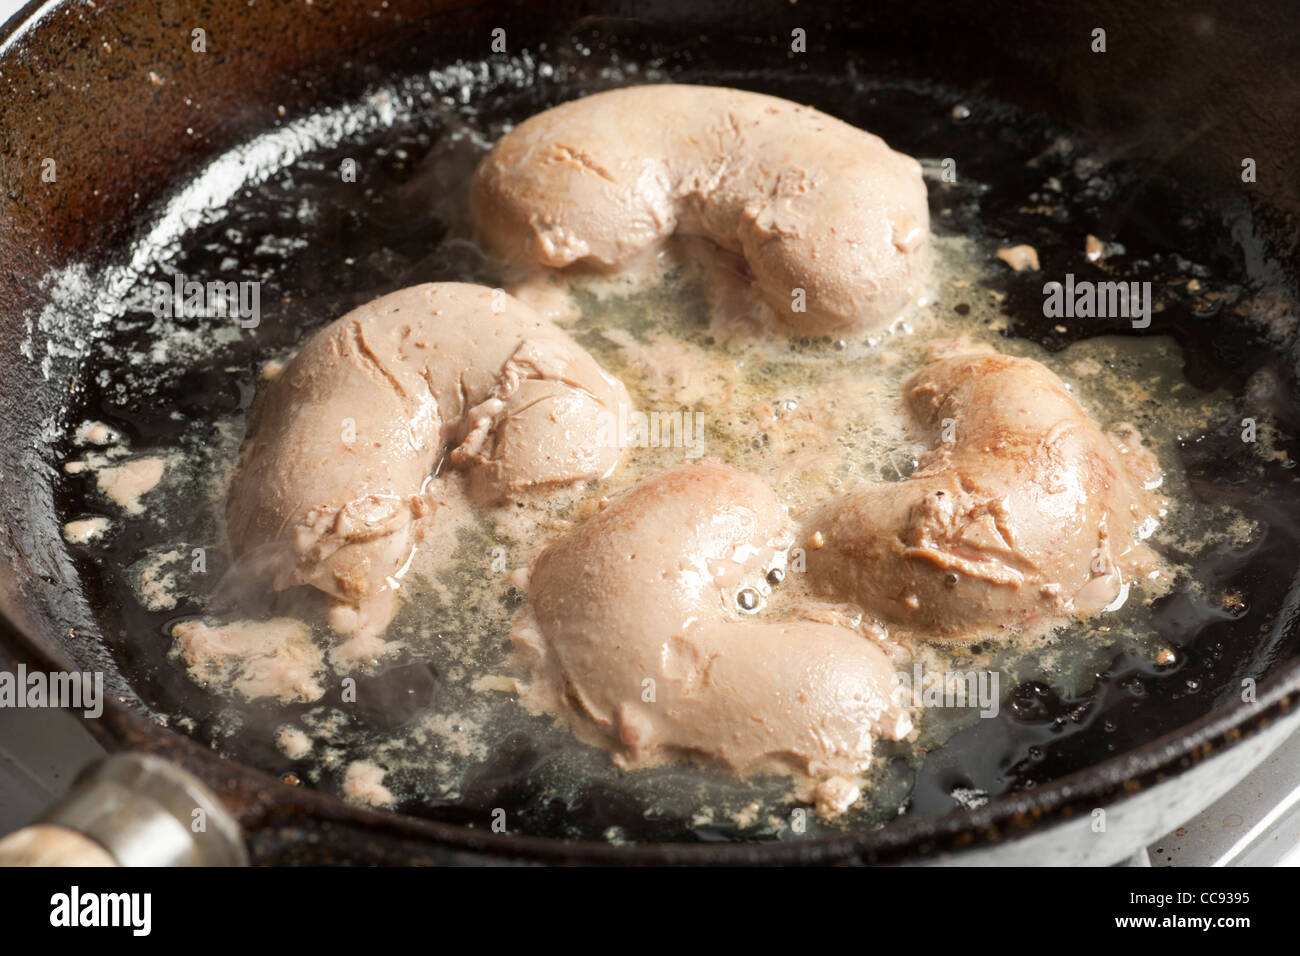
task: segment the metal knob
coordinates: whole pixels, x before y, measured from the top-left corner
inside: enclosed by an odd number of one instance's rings
[[[81,865],[115,863],[124,866],[244,866],[249,862],[236,822],[216,797],[190,773],[160,758],[141,754],[115,754],[97,762],[80,775],[67,795],[42,816],[41,821],[0,841],[0,865],[46,865],[68,862]]]

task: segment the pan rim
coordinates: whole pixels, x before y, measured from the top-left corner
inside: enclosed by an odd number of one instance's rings
[[[133,735],[148,739],[161,750],[178,752],[211,785],[217,765],[225,766],[225,776],[282,797],[244,822],[245,834],[271,822],[268,818],[292,808],[307,811],[320,822],[363,825],[367,830],[429,841],[441,848],[545,863],[574,862],[601,864],[683,864],[810,863],[852,860],[881,854],[896,862],[913,855],[918,862],[1010,842],[1066,822],[1084,804],[1088,809],[1112,807],[1192,770],[1195,766],[1242,744],[1281,720],[1300,716],[1300,659],[1270,678],[1256,702],[1214,708],[1195,721],[1127,751],[1025,791],[1004,792],[976,810],[960,807],[938,815],[902,817],[872,829],[791,841],[715,843],[639,842],[621,846],[597,841],[495,833],[400,813],[388,813],[351,804],[322,790],[293,788],[261,769],[222,757],[200,741],[156,724],[135,708],[111,698],[105,701],[103,716],[94,720],[72,713],[108,749],[128,749]],[[52,658],[0,607],[0,645],[24,653],[37,665],[53,670],[68,664]]]

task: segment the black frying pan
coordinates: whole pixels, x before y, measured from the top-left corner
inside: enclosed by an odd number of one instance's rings
[[[877,829],[769,844],[685,836],[631,846],[495,834],[447,815],[432,819],[359,810],[324,792],[291,787],[154,723],[167,682],[165,660],[139,650],[158,639],[100,584],[103,571],[63,546],[59,528],[70,508],[47,427],[93,409],[146,433],[154,395],[106,401],[93,376],[105,356],[78,353],[76,318],[39,318],[52,297],[83,292],[50,288],[50,273],[83,262],[93,282],[205,160],[280,121],[353,99],[370,87],[461,59],[478,109],[512,119],[600,83],[599,66],[632,60],[684,81],[730,83],[804,100],[869,127],[906,152],[963,156],[994,189],[980,216],[989,241],[1019,232],[1017,167],[1061,128],[1092,139],[1114,188],[1105,204],[1072,199],[1072,224],[1122,229],[1149,272],[1160,273],[1178,251],[1208,267],[1207,280],[1253,289],[1275,266],[1284,281],[1300,271],[1295,166],[1298,43],[1284,3],[1203,14],[1175,4],[1101,4],[1083,13],[1046,4],[850,4],[558,4],[546,12],[508,4],[390,3],[386,6],[319,3],[303,8],[179,4],[165,8],[128,2],[105,9],[33,3],[0,43],[0,258],[0,322],[0,475],[0,595],[5,641],[31,665],[103,670],[114,701],[92,729],[109,748],[152,751],[189,767],[212,786],[244,825],[256,862],[453,861],[486,855],[560,861],[679,862],[897,861],[936,858],[1009,862],[1113,862],[1189,817],[1224,792],[1300,722],[1291,707],[1300,684],[1300,626],[1295,622],[1300,504],[1287,471],[1241,472],[1227,427],[1188,444],[1183,460],[1198,489],[1244,508],[1268,527],[1252,553],[1213,555],[1205,573],[1249,597],[1242,612],[1206,618],[1174,596],[1160,608],[1161,633],[1180,649],[1180,666],[1162,671],[1117,653],[1082,699],[1062,699],[1047,688],[1017,687],[1005,720],[981,722],[930,756],[916,780],[909,814]],[[404,284],[404,269],[443,269],[435,220],[400,226],[403,174],[394,167],[369,220],[341,220],[335,232],[268,280],[293,301],[265,344],[281,346],[376,288]],[[1250,310],[1188,308],[1160,317],[1184,345],[1193,384],[1228,387],[1246,408],[1275,418],[1293,454],[1294,342]],[[509,47],[571,69],[522,89],[492,80],[491,30],[504,27]],[[1004,285],[1014,332],[1058,348],[1067,341],[1040,318],[1037,286],[1008,278]],[[167,397],[193,412],[243,401],[240,388],[197,374],[177,376]],[[350,285],[336,281],[337,259],[377,229],[410,265],[378,260]],[[999,794],[981,810],[954,809],[945,796],[959,782]],[[965,127],[935,120],[936,105],[984,104]],[[1246,188],[1239,177],[1242,157],[1257,159],[1258,183]],[[807,31],[808,53],[788,55],[792,29]],[[141,333],[123,322],[105,341],[128,344]],[[1107,29],[1108,52],[1090,53],[1091,30]],[[1242,678],[1259,681],[1257,702],[1240,701]],[[611,808],[596,797],[576,811],[598,817]],[[42,159],[56,159],[57,183],[41,181]],[[193,28],[206,30],[207,53],[191,51]],[[1051,259],[1055,232],[1045,228],[1035,239]],[[1104,836],[1091,827],[1097,807],[1108,811]],[[1274,381],[1271,394],[1247,384]]]

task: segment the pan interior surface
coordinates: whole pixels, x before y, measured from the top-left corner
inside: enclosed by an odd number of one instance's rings
[[[1216,536],[1204,549],[1167,542],[1186,571],[1172,592],[1111,633],[1109,618],[1076,626],[1063,638],[1087,649],[1065,669],[1049,664],[1050,649],[997,663],[1010,676],[996,718],[955,715],[929,753],[883,747],[863,809],[830,826],[809,817],[801,836],[879,826],[900,815],[938,814],[1032,788],[1140,746],[1240,698],[1243,683],[1300,654],[1300,635],[1275,625],[1300,560],[1300,495],[1296,495],[1294,427],[1300,420],[1291,368],[1278,354],[1293,309],[1274,274],[1213,209],[1149,180],[1070,132],[999,103],[920,81],[855,73],[812,77],[782,70],[664,69],[610,56],[559,62],[522,55],[413,75],[373,87],[363,98],[294,116],[212,162],[141,217],[141,232],[104,267],[72,267],[48,278],[53,303],[40,325],[82,363],[81,384],[51,442],[52,461],[63,464],[87,454],[71,435],[80,421],[103,421],[124,435],[133,453],[174,456],[162,506],[137,516],[116,514],[107,544],[70,547],[102,636],[150,716],[246,764],[337,794],[354,759],[387,761],[399,812],[478,827],[490,826],[493,808],[507,807],[512,832],[619,842],[772,840],[792,837],[782,780],[742,782],[687,766],[624,774],[544,718],[482,716],[450,634],[504,628],[519,599],[509,592],[446,608],[439,634],[417,633],[431,622],[398,618],[413,651],[358,679],[355,705],[333,687],[317,704],[285,707],[216,696],[197,689],[171,654],[171,627],[233,597],[218,515],[225,482],[265,360],[287,356],[306,335],[364,300],[419,281],[502,281],[493,264],[464,238],[462,194],[473,164],[505,129],[542,108],[599,89],[658,80],[740,86],[808,103],[866,129],[933,167],[957,156],[959,177],[948,189],[929,182],[937,235],[963,240],[988,262],[998,247],[1025,241],[1038,248],[1041,273],[986,270],[963,298],[944,296],[937,307],[977,317],[1001,315],[1008,351],[1034,345],[1059,354],[1083,340],[1116,335],[1113,353],[1137,379],[1152,375],[1149,338],[1120,319],[1063,323],[1043,317],[1042,281],[1068,273],[1152,282],[1163,305],[1151,329],[1179,345],[1167,358],[1195,395],[1217,396],[1215,420],[1176,438],[1185,487],[1203,517],[1233,515],[1252,533]],[[261,322],[248,330],[220,317],[160,318],[150,312],[149,290],[177,275],[260,282]],[[55,500],[63,522],[106,513],[93,481],[60,473]],[[148,609],[138,596],[142,574],[180,579],[176,606]],[[1087,234],[1120,238],[1126,250],[1097,272],[1080,256]],[[275,743],[284,726],[306,728],[318,741],[309,757],[291,760]],[[1270,458],[1243,446],[1243,419],[1269,424]],[[362,172],[353,183],[338,174],[348,159]],[[1166,398],[1154,396],[1146,414],[1158,421]]]

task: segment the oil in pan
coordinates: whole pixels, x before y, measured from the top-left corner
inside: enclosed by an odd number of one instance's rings
[[[832,825],[803,810],[782,778],[746,780],[686,764],[628,773],[545,717],[528,716],[507,691],[504,638],[521,598],[506,574],[546,537],[549,522],[579,520],[593,502],[692,449],[636,449],[625,469],[595,490],[554,495],[506,523],[485,518],[459,530],[435,563],[425,565],[386,638],[396,645],[374,668],[336,668],[322,658],[319,699],[289,704],[198,687],[172,652],[177,622],[268,615],[269,595],[241,583],[223,549],[223,502],[248,410],[268,362],[283,361],[312,331],[363,301],[418,281],[505,281],[469,239],[461,195],[477,160],[506,128],[561,98],[657,76],[613,62],[562,67],[523,57],[407,78],[351,104],[291,120],[216,162],[160,209],[155,228],[104,274],[67,276],[65,309],[93,300],[100,314],[86,391],[69,414],[61,459],[101,465],[63,476],[58,503],[66,521],[108,516],[113,530],[74,546],[105,631],[155,717],[232,757],[302,783],[425,817],[487,828],[503,814],[510,832],[616,841],[786,839],[970,805],[1054,778],[1155,737],[1238,690],[1244,642],[1257,641],[1294,568],[1300,516],[1289,445],[1276,439],[1269,422],[1297,416],[1269,354],[1269,296],[1224,239],[1225,227],[1171,190],[1145,181],[1062,131],[996,103],[968,101],[938,86],[847,76],[808,88],[777,72],[705,73],[676,78],[797,97],[926,160],[939,267],[931,301],[888,333],[869,338],[719,341],[691,270],[667,265],[659,283],[620,295],[579,283],[570,332],[649,405],[707,405],[702,451],[764,476],[796,512],[857,481],[904,479],[918,452],[896,395],[931,340],[961,333],[1046,363],[1070,385],[1102,427],[1130,421],[1159,454],[1173,511],[1152,539],[1179,573],[1169,593],[1154,600],[1137,593],[1124,607],[1049,635],[920,650],[898,669],[997,676],[983,705],[927,709],[914,740],[880,745],[864,800]],[[1043,283],[1068,276],[1151,283],[1154,322],[1141,333],[1126,321],[1045,317]],[[258,315],[235,319],[152,310],[151,287],[178,277],[256,284]],[[116,449],[165,461],[164,477],[136,515],[108,505],[95,475]],[[658,350],[696,370],[695,381],[733,380],[726,397],[685,393],[654,370]],[[814,468],[784,469],[773,443],[805,441],[820,448]],[[1034,246],[1040,269],[1014,272],[995,253],[1016,243]],[[1213,317],[1227,309],[1256,334],[1218,342]],[[122,439],[98,448],[76,433],[82,422],[104,422]],[[307,599],[292,605],[322,647],[331,639]],[[862,411],[827,419],[830,393],[852,396]],[[1244,447],[1240,422],[1258,418],[1262,439]],[[1156,681],[1176,688],[1155,707],[1148,692]]]

